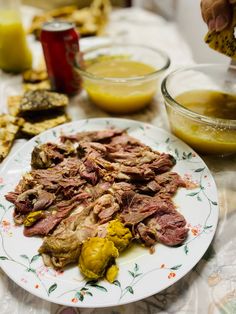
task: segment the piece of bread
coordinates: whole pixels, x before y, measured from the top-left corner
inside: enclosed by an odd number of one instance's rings
[[[8,112],[11,114],[9,115],[15,116],[15,117],[19,115],[20,111],[20,102],[22,98],[22,96],[18,95],[16,96],[9,96],[7,100]]]
[[[48,75],[46,69],[29,69],[23,73],[23,82],[28,83],[38,83],[48,79]]]
[[[14,140],[20,128],[24,123],[24,119],[15,117],[7,114],[1,114],[0,117],[0,163],[7,156],[10,150]]]
[[[206,35],[204,39],[205,41],[209,46],[211,48],[232,58],[232,59],[236,59],[236,39],[234,35],[234,29],[236,25],[236,6],[233,11],[233,17],[231,25],[225,29],[219,32],[214,31],[212,32],[209,31]]]
[[[67,96],[63,94],[58,93],[45,90],[36,90],[32,91],[26,91],[20,101],[20,113],[31,113],[37,111],[42,111],[65,107],[67,106],[69,101]]]
[[[63,114],[56,117],[51,118],[36,122],[25,122],[21,130],[22,132],[28,136],[34,136],[39,134],[44,131],[69,121],[69,119],[67,115]]]
[[[42,81],[37,83],[23,83],[23,88],[25,92],[27,91],[38,90],[42,89],[43,90],[50,90],[51,88],[50,82],[47,80]]]
[[[33,90],[27,91],[21,96],[10,96],[8,99],[8,107],[9,113],[15,116],[24,116],[26,117],[33,114],[37,116],[38,112],[46,111],[59,110],[64,109],[68,105],[69,101],[66,95],[53,92],[47,90],[43,90],[39,89],[40,90]]]

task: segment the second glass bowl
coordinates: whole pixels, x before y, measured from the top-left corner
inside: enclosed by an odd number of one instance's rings
[[[186,92],[193,91],[219,91],[228,94],[236,95],[236,67],[219,64],[204,64],[202,65],[196,65],[180,69],[172,72],[163,80],[161,88],[165,103],[171,131],[177,136],[194,148],[198,152],[206,154],[215,154],[222,155],[236,153],[236,120],[232,119],[224,119],[211,117],[199,114],[188,109],[180,103],[176,101],[176,97]]]

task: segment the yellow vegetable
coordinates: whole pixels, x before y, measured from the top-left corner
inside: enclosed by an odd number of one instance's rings
[[[44,216],[44,214],[42,210],[38,211],[37,211],[29,213],[25,219],[23,223],[25,225],[23,226],[29,227],[35,223],[35,222]]]
[[[115,258],[117,258],[119,254],[118,251],[113,242],[105,238],[94,237],[84,241],[79,259],[79,268],[83,275],[91,279],[96,279],[100,278],[104,276],[108,267],[114,263]]]
[[[111,265],[113,266],[109,267],[106,273],[106,279],[111,283],[113,283],[117,276],[119,269],[117,265]]]
[[[132,234],[130,230],[126,227],[125,227],[123,223],[122,223],[118,220],[113,220],[109,222],[107,229],[107,236],[106,234],[107,239],[108,239],[113,242],[115,246],[118,250],[120,252],[124,251],[128,246],[130,243],[132,239]]]

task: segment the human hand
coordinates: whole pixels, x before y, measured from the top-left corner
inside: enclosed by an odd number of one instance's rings
[[[201,0],[201,10],[203,19],[207,24],[210,31],[217,31],[217,32],[221,31],[231,24],[231,20],[232,22],[233,9],[232,5],[236,2],[236,0]]]

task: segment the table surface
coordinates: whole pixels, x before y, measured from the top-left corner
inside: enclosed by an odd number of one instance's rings
[[[220,204],[220,218],[216,234],[212,243],[207,252],[191,272],[172,286],[158,294],[138,302],[118,307],[102,309],[88,309],[68,308],[42,300],[30,294],[15,284],[0,269],[0,314],[10,313],[51,314],[71,314],[75,313],[88,314],[142,314],[171,313],[188,314],[192,313],[229,314],[236,313],[236,245],[235,236],[236,214],[236,181],[234,176],[236,168],[236,156],[216,157],[202,156],[214,176],[218,189]],[[99,39],[93,38],[81,41],[82,49],[92,45],[110,41],[145,44],[154,47],[160,47],[168,53],[172,62],[171,69],[194,62],[189,48],[184,41],[175,24],[167,22],[157,15],[135,8],[117,10],[112,13],[107,30],[107,37]],[[128,118],[150,123],[168,130],[168,126],[163,103],[159,93],[148,108],[139,113],[124,116]],[[108,114],[94,107],[83,93],[71,101],[69,112],[74,119],[100,117],[108,117]],[[21,78],[0,73],[1,112],[7,111],[5,107],[7,96],[19,93],[20,83]],[[28,24],[35,10],[29,7],[22,7],[24,22]],[[36,63],[41,52],[39,44],[29,37],[30,45],[34,52]],[[14,144],[11,154],[26,141],[19,140]]]

